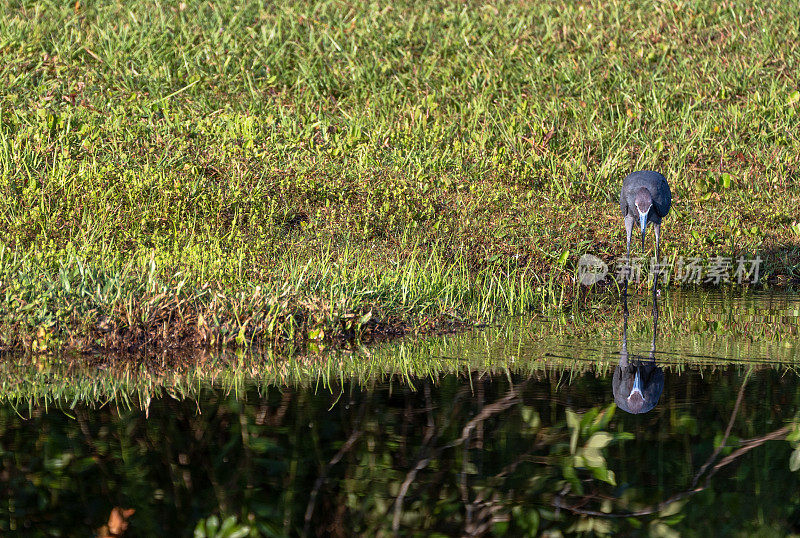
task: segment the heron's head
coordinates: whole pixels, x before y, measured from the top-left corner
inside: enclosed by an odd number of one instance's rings
[[[633,386],[626,400],[632,412],[636,413],[640,412],[646,402],[645,396],[642,391],[643,386],[639,369],[637,368],[635,373]]]
[[[621,409],[629,413],[638,414],[650,411],[657,404],[664,387],[664,371],[653,362],[641,362],[637,357],[630,363],[626,354],[621,352],[619,362],[614,371],[612,385],[614,400]]]
[[[653,202],[651,194],[646,188],[642,187],[636,192],[635,199],[635,203],[638,213],[642,236],[642,248],[644,248],[645,233],[648,220],[648,216],[653,206]]]

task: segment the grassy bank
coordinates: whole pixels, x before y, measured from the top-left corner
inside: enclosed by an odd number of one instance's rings
[[[239,6],[234,3],[19,3],[0,1],[0,251],[0,347],[9,348],[137,349],[300,339],[340,339],[364,332],[379,335],[459,326],[503,313],[563,303],[574,297],[577,256],[587,251],[611,262],[624,252],[617,196],[623,175],[639,167],[662,170],[671,182],[674,200],[662,247],[667,256],[763,256],[763,273],[775,283],[800,277],[798,87],[800,6],[789,1],[753,6],[751,2],[625,3],[395,3],[293,2]]]
[[[40,352],[57,350],[130,352],[209,347],[304,347],[308,340],[321,343],[373,340],[410,333],[460,330],[499,312],[527,311],[555,296],[552,282],[534,287],[526,272],[498,263],[476,273],[469,270],[464,259],[445,259],[433,249],[418,259],[416,251],[400,265],[377,262],[364,253],[341,253],[335,256],[329,249],[315,254],[312,258],[299,260],[291,257],[276,262],[273,275],[257,284],[245,281],[225,288],[206,283],[199,287],[180,272],[167,281],[158,278],[155,261],[142,269],[131,264],[116,272],[99,270],[71,256],[54,270],[25,258],[19,259],[0,249],[0,281],[3,285],[2,299],[7,308],[0,312],[0,347]]]

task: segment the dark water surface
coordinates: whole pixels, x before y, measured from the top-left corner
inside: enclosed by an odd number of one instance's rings
[[[0,407],[0,534],[88,536],[107,522],[114,507],[135,509],[125,536],[187,536],[213,524],[211,515],[232,516],[228,534],[276,536],[302,535],[564,535],[577,533],[674,536],[743,535],[782,536],[800,533],[800,473],[789,470],[797,441],[792,438],[800,407],[796,328],[799,307],[796,295],[745,297],[676,297],[660,305],[658,334],[654,346],[649,309],[631,311],[623,350],[621,313],[610,322],[610,333],[535,336],[536,331],[521,326],[511,334],[486,332],[427,342],[413,353],[454,356],[468,366],[431,375],[391,372],[351,381],[341,377],[298,383],[264,383],[254,378],[237,385],[198,380],[193,391],[143,392],[141,387],[92,400],[82,393],[45,400],[7,399]],[[663,386],[651,411],[639,414],[626,413],[614,401],[614,373],[624,353],[627,362],[660,369]],[[4,381],[5,392],[88,375],[84,370],[70,378],[41,360],[22,381]],[[398,354],[401,347],[385,347],[370,354]],[[16,370],[7,364],[2,374],[12,378]],[[475,366],[481,352],[486,363]]]

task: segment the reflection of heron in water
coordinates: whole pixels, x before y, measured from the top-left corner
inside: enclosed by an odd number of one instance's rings
[[[645,413],[651,410],[657,403],[664,386],[664,374],[662,368],[657,366],[655,362],[655,349],[658,313],[657,298],[654,284],[653,302],[653,336],[649,360],[643,361],[636,357],[630,360],[627,349],[627,324],[628,318],[627,297],[624,297],[623,310],[624,319],[623,324],[623,339],[619,365],[615,368],[612,384],[614,399],[618,407],[627,412],[635,414]]]

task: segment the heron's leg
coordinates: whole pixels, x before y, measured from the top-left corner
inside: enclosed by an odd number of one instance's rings
[[[623,295],[625,314],[627,317],[627,295],[628,281],[630,277],[629,270],[630,272],[630,245],[632,230],[632,219],[628,217],[625,217],[625,223],[627,240],[626,261],[627,266],[624,275],[624,284]]]
[[[632,232],[634,221],[633,217],[629,216],[625,216],[624,221],[626,230],[627,248],[626,261],[627,265],[627,269],[625,278],[626,286],[630,276],[629,272],[630,270],[630,247]]]
[[[659,318],[658,301],[657,294],[654,286],[653,301],[653,329],[651,349],[650,356],[652,362],[655,362],[656,342],[657,338],[658,316]]]
[[[652,307],[652,312],[654,320],[654,327],[655,329],[655,324],[658,317],[658,308],[657,299],[658,295],[657,290],[657,283],[659,275],[657,271],[654,277],[653,287],[652,294],[653,298]]]
[[[656,223],[655,225],[654,223],[654,229],[656,241],[656,259],[657,263],[660,256],[660,223]]]
[[[659,314],[657,295],[654,292],[653,299],[653,350],[655,347],[655,343],[657,332],[657,325]]]
[[[658,316],[657,297],[657,282],[661,269],[659,265],[660,255],[660,223],[654,224],[654,229],[656,240],[655,265],[654,266],[655,271],[653,286],[653,311],[654,323]]]
[[[624,336],[626,337],[627,324],[628,316],[627,293],[627,280],[626,278],[623,296],[623,306],[624,328]]]
[[[634,220],[632,216],[625,216],[624,221],[626,230],[627,246],[627,254],[628,260],[630,257],[630,246],[633,226]]]
[[[627,316],[627,296],[628,280],[628,276],[627,273],[624,277],[623,296],[624,306],[626,314]]]

